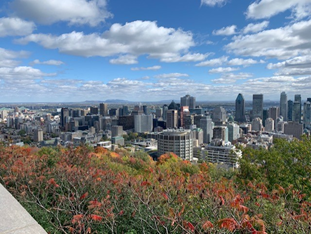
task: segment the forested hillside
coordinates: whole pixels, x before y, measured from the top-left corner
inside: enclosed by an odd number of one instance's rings
[[[268,151],[244,150],[240,171],[225,171],[217,168],[213,165],[204,163],[197,165],[182,160],[172,153],[163,155],[155,162],[143,152],[138,152],[133,155],[126,151],[111,152],[101,148],[80,147],[75,149],[53,148],[0,147],[0,181],[49,233],[233,233],[310,233],[311,215],[311,184],[310,177],[311,141],[306,139],[290,143],[282,141],[276,143],[274,148]]]

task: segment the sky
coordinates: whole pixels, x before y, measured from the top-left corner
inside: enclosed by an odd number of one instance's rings
[[[303,100],[311,96],[311,0],[147,0],[14,0],[2,0],[0,6],[0,102],[79,102],[87,100],[95,100],[120,99],[139,102],[178,99],[187,94],[195,96],[198,101],[234,101],[238,93],[242,93],[246,100],[251,100],[254,93],[262,93],[265,100],[279,100],[281,92],[285,91],[289,99],[293,99],[295,94],[301,94]]]

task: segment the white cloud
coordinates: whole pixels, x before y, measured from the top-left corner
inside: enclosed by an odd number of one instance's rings
[[[267,30],[260,32],[256,34],[248,35],[242,35],[233,37],[233,42],[232,42],[225,46],[225,48],[228,52],[232,52],[239,55],[250,56],[258,57],[263,56],[270,58],[286,59],[300,54],[304,55],[310,53],[311,44],[310,40],[311,34],[311,20],[307,21],[301,21],[288,26],[275,29]]]
[[[189,48],[195,45],[192,34],[178,29],[159,27],[157,26],[156,22],[146,21],[134,21],[123,25],[117,24],[113,24],[108,31],[106,31],[101,35],[94,33],[86,35],[82,32],[73,32],[56,36],[41,34],[33,34],[15,41],[24,44],[31,42],[35,42],[49,49],[57,49],[62,53],[87,57],[96,56],[102,56],[102,57],[118,55],[120,54],[124,55],[129,54],[135,56],[146,54],[151,58],[155,58],[159,59],[166,58],[175,58],[181,56],[181,53],[187,52]]]
[[[127,65],[136,64],[138,63],[137,58],[136,56],[128,55],[123,55],[125,56],[121,56],[115,59],[111,59],[109,62],[112,64],[122,64]]]
[[[25,51],[15,51],[7,50],[3,48],[0,48],[0,67],[14,67],[18,66],[19,63],[20,65],[20,61],[15,60],[13,59],[25,58],[29,56],[29,53]]]
[[[216,68],[209,70],[209,73],[225,73],[234,71],[239,70],[239,68],[225,67],[219,67],[217,68]]]
[[[23,80],[40,79],[43,77],[50,76],[54,76],[57,74],[53,73],[44,73],[38,69],[35,69],[31,67],[23,66],[18,66],[20,67],[9,68],[1,67],[0,70],[0,79],[11,80]]]
[[[227,0],[201,0],[201,5],[205,5],[213,7],[213,6],[217,5],[221,6],[225,4],[226,4]]]
[[[247,66],[251,65],[256,64],[259,62],[253,59],[249,59],[233,58],[235,59],[230,59],[232,60],[228,61],[227,65],[232,66]]]
[[[162,79],[171,78],[186,77],[190,76],[189,75],[184,73],[170,73],[166,74],[162,74],[154,76],[156,78]]]
[[[34,23],[32,22],[28,22],[18,18],[0,18],[0,37],[13,36],[23,36],[31,34],[35,28],[36,28]]]
[[[148,70],[157,70],[161,69],[161,66],[153,66],[149,67],[136,67],[130,69],[133,71]]]
[[[311,1],[309,0],[258,0],[250,5],[249,5],[248,9],[246,13],[248,18],[258,19],[269,18],[287,10],[292,10],[292,16],[296,18],[297,19],[301,19],[307,16],[310,16],[311,6]]]
[[[256,33],[261,31],[268,27],[269,23],[269,21],[263,21],[263,22],[255,24],[251,23],[246,26],[243,30],[244,35],[245,34],[252,33]]]
[[[19,63],[20,65],[20,61],[13,60],[3,59],[5,60],[0,59],[0,67],[16,67]]]
[[[71,24],[88,24],[91,26],[97,26],[100,22],[104,22],[106,18],[112,17],[112,14],[108,12],[106,8],[107,4],[106,0],[38,0],[14,0],[11,6],[17,15],[23,18],[26,18],[41,24],[52,24],[56,22],[63,21],[68,22]]]
[[[232,73],[226,73],[221,76],[221,77],[217,79],[213,79],[212,81],[213,83],[222,84],[227,84],[234,83],[238,80],[245,79],[252,77],[254,75],[247,73],[240,73],[236,74]]]
[[[164,57],[160,59],[161,62],[165,62],[169,63],[176,62],[194,62],[201,61],[208,57],[211,54],[209,53],[205,54],[195,53],[189,53],[182,56],[175,56]]]
[[[37,64],[50,65],[59,66],[63,64],[64,64],[64,62],[57,60],[55,60],[41,61],[37,59],[33,61],[29,64],[33,65]]]
[[[196,66],[221,66],[222,64],[227,62],[228,58],[229,57],[223,56],[219,58],[218,58],[205,61],[202,62],[195,65]]]
[[[214,30],[213,33],[213,35],[216,35],[227,36],[236,34],[236,30],[237,26],[235,25],[230,25],[232,26],[224,27],[218,30]]]

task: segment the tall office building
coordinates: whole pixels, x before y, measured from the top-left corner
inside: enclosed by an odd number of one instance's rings
[[[162,110],[163,108],[163,115],[162,116],[163,120],[166,120],[168,108],[169,107],[165,104],[164,103]]]
[[[168,129],[171,128],[177,128],[178,126],[178,111],[173,109],[169,109],[171,110],[167,110],[166,123],[167,121],[166,126]]]
[[[293,106],[294,102],[292,100],[288,100],[288,112],[287,119],[288,121],[292,121],[293,117]]]
[[[240,93],[239,93],[236,99],[235,106],[235,121],[240,122],[245,122],[245,101],[243,95]]]
[[[284,121],[288,120],[287,119],[288,114],[288,110],[287,95],[285,92],[282,92],[280,96],[280,114],[283,118]]]
[[[192,161],[193,157],[193,138],[191,132],[191,130],[183,130],[177,129],[179,130],[168,129],[170,130],[165,130],[158,135],[158,156],[160,156],[165,153],[172,152],[179,156],[181,159]]]
[[[149,115],[150,114],[150,110],[147,105],[143,105],[143,111],[145,115]]]
[[[271,118],[267,118],[265,121],[265,131],[268,132],[272,132],[274,131],[275,123],[274,125],[274,120]]]
[[[90,107],[90,113],[93,115],[97,115],[98,113],[98,107]]]
[[[240,134],[239,129],[240,131],[239,125],[238,125],[235,123],[228,123],[227,127],[228,129],[228,141],[232,142],[236,140],[240,137]]]
[[[252,130],[255,131],[262,131],[263,126],[262,121],[258,116],[257,118],[253,119],[252,122]]]
[[[220,125],[225,123],[226,121],[226,111],[223,107],[219,106],[217,107],[213,110],[213,112],[212,119],[215,124],[216,125]]]
[[[307,102],[304,103],[303,116],[304,127],[310,129],[311,127],[311,103],[307,101]]]
[[[263,94],[254,94],[253,97],[253,107],[252,118],[255,119],[256,117],[260,117],[258,118],[263,119]]]
[[[68,124],[69,122],[69,109],[67,108],[62,108],[61,111],[61,117],[60,121],[61,127],[65,127],[67,122]]]
[[[297,113],[298,111],[297,107],[298,108],[297,106],[296,108],[296,113],[295,111],[294,115],[299,118],[299,123],[301,123],[301,119],[302,107],[302,103],[301,96],[300,94],[296,94],[294,97],[294,106],[296,101],[297,102],[299,103],[299,114]],[[297,116],[299,115],[300,117]],[[297,103],[296,105],[298,105]]]
[[[205,117],[201,117],[200,122],[200,127],[203,131],[203,142],[208,144],[209,143],[212,141],[213,136],[213,132],[214,124],[212,120],[209,116],[203,116]]]
[[[135,132],[141,133],[146,132],[151,132],[153,128],[153,116],[151,115],[146,115],[142,114],[144,115],[134,115],[134,126]]]
[[[112,126],[111,127],[111,137],[113,137],[122,136],[123,134],[123,126],[114,125]]]
[[[269,110],[269,114],[268,114],[270,118],[272,118],[274,120],[275,128],[276,130],[277,126],[277,118],[278,118],[280,114],[279,113],[279,107],[270,107]]]
[[[183,97],[181,97],[181,103],[180,101],[181,105],[180,104],[181,108],[183,106],[188,106],[190,110],[191,109],[195,109],[196,101],[195,97],[189,96],[191,95],[187,95]]]
[[[34,135],[34,141],[37,142],[43,141],[43,130],[41,128],[37,128],[36,130],[35,128]]]
[[[104,116],[108,116],[108,105],[105,103],[100,103],[100,115]]]
[[[292,121],[299,123],[301,122],[301,103],[299,101],[295,101],[293,105],[293,117]]]

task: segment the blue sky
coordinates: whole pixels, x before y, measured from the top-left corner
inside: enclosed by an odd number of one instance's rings
[[[134,101],[151,101],[177,99],[186,94],[194,95],[198,100],[211,101],[234,100],[240,91],[248,101],[254,93],[263,93],[265,99],[278,100],[282,91],[288,93],[288,99],[293,99],[294,94],[301,94],[303,100],[311,96],[311,0],[182,0],[138,0],[134,1],[80,0],[13,0],[0,2],[0,102],[55,102],[118,99],[124,99]]]

